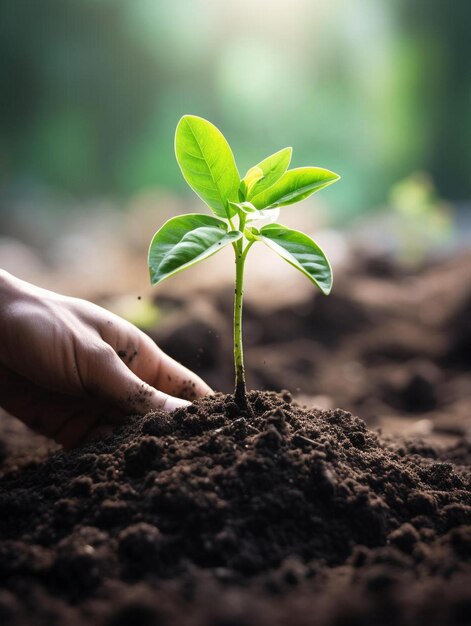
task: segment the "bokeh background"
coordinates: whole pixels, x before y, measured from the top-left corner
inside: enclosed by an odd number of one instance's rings
[[[155,0],[3,0],[0,26],[2,183],[9,191],[53,190],[82,197],[106,194],[125,198],[154,186],[182,190],[181,179],[172,158],[172,133],[179,116],[187,111],[206,116],[223,127],[235,148],[242,169],[280,145],[294,144],[296,163],[318,161],[342,172],[346,182],[332,194],[332,205],[343,218],[383,203],[392,184],[416,170],[428,171],[443,197],[460,201],[471,197],[469,170],[471,151],[469,1],[456,0],[451,4],[438,0],[391,1],[359,0],[314,1],[310,0],[228,0],[159,1]]]
[[[188,112],[207,117],[222,129],[233,146],[241,172],[282,145],[294,146],[294,165],[318,164],[342,173],[343,182],[329,190],[322,202],[322,219],[339,228],[388,204],[400,212],[428,211],[428,218],[440,198],[461,212],[471,197],[471,41],[469,37],[471,10],[468,0],[455,0],[451,5],[443,0],[336,0],[329,2],[313,0],[91,0],[2,0],[0,26],[0,218],[2,231],[38,248],[52,246],[44,228],[55,236],[66,214],[96,216],[116,209],[128,214],[139,197],[155,195],[155,227],[161,220],[161,203],[172,212],[172,199],[157,199],[163,193],[184,198],[187,192],[173,156],[173,131],[180,116]],[[446,230],[449,216],[446,211],[434,228]]]
[[[181,114],[192,113],[208,118],[222,130],[233,147],[241,173],[272,152],[290,144],[294,149],[293,165],[319,165],[341,173],[342,181],[298,205],[283,210],[282,223],[308,231],[325,249],[333,263],[336,278],[332,296],[323,300],[302,276],[267,251],[253,247],[247,268],[246,349],[250,386],[257,388],[287,388],[309,404],[347,407],[374,424],[433,430],[440,424],[443,432],[469,428],[469,374],[471,289],[469,285],[471,214],[471,3],[467,0],[164,0],[0,0],[0,267],[45,287],[94,300],[143,327],[171,354],[200,373],[217,389],[232,389],[231,324],[233,265],[229,249],[152,290],[148,282],[146,251],[154,231],[173,214],[206,209],[183,181],[173,153],[173,133]]]

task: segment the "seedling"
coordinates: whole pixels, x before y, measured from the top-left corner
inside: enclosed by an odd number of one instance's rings
[[[242,339],[242,313],[244,269],[249,250],[256,242],[262,242],[302,273],[326,295],[330,293],[332,282],[332,272],[328,259],[318,245],[305,234],[276,223],[280,208],[296,203],[337,181],[341,177],[326,169],[315,167],[302,167],[288,170],[293,149],[287,147],[275,153],[248,170],[241,180],[230,146],[220,131],[211,123],[200,117],[186,115],[178,122],[175,138],[175,151],[178,164],[187,183],[208,206],[214,215],[188,214],[175,217],[167,221],[155,234],[150,245],[148,256],[151,284],[156,284],[208,257],[229,245],[234,249],[236,266],[234,312],[234,328],[235,398],[240,407],[248,410]],[[262,220],[269,221],[264,226],[259,225]]]

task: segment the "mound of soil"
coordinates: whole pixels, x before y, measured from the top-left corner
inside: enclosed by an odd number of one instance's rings
[[[7,626],[26,624],[186,625],[231,626],[269,625],[358,626],[365,624],[453,626],[468,624],[471,616],[471,526],[471,488],[469,466],[471,447],[463,438],[451,449],[438,449],[421,442],[384,438],[367,429],[363,421],[342,410],[305,409],[293,403],[290,393],[251,392],[249,399],[255,415],[249,419],[242,415],[230,395],[219,394],[168,415],[160,412],[133,419],[114,436],[70,453],[57,452],[45,458],[23,459],[21,468],[5,459],[0,481],[0,624]]]

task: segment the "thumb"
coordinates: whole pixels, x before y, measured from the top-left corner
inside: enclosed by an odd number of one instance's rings
[[[188,401],[172,396],[156,389],[142,380],[128,368],[108,344],[99,347],[97,358],[94,358],[87,368],[84,386],[88,392],[105,400],[127,414],[144,414],[157,409],[169,411],[189,405]]]

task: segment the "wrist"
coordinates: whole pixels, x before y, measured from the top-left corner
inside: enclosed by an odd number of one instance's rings
[[[0,269],[0,306],[3,306],[9,298],[14,292],[14,277],[10,273],[3,269]]]
[[[8,321],[18,313],[18,306],[26,302],[28,298],[28,283],[25,283],[8,272],[0,268],[0,333],[3,335],[9,325]]]
[[[5,355],[9,350],[8,346],[11,333],[11,326],[10,322],[11,318],[11,309],[14,308],[14,304],[16,299],[15,293],[14,278],[10,273],[0,268],[0,363],[5,365],[9,362]]]

